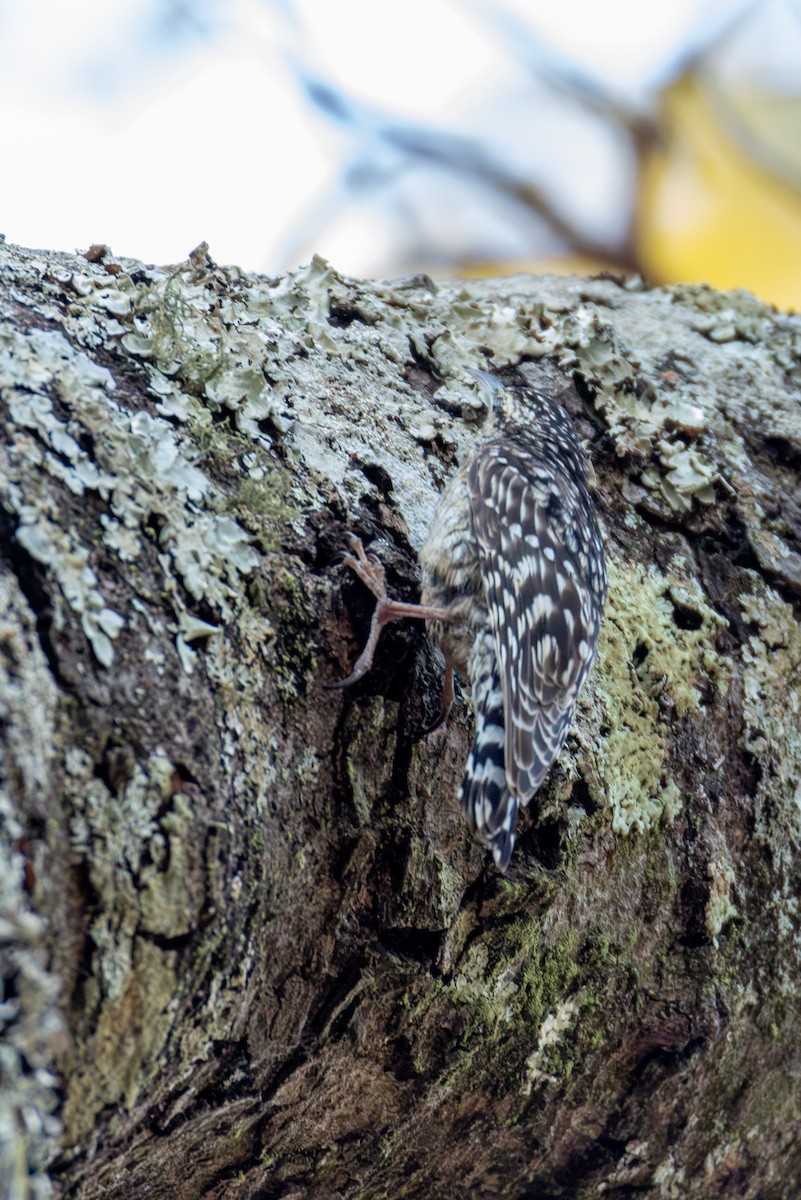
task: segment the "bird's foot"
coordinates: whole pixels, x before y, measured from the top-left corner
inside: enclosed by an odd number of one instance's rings
[[[365,675],[372,665],[375,649],[384,625],[406,618],[449,620],[451,615],[444,609],[392,600],[386,596],[384,568],[376,556],[367,554],[360,539],[354,535],[350,535],[351,552],[345,555],[343,561],[358,577],[376,598],[377,602],[372,618],[368,640],[348,677],[343,680],[327,685],[331,688],[342,689],[355,683]]]

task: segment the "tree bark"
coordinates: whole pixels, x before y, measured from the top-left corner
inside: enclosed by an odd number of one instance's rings
[[[86,258],[0,247],[0,854],[0,952],[4,976],[0,1172],[10,1195],[79,1197],[247,1200],[420,1198],[795,1197],[801,1184],[799,891],[801,646],[801,323],[744,295],[593,280],[524,277],[434,284],[424,276],[380,284],[345,280],[321,260],[281,280],[216,267],[202,246],[180,267],[151,268],[95,247]],[[593,457],[611,571],[599,656],[566,749],[528,814],[506,878],[471,840],[455,801],[472,731],[464,692],[444,734],[424,735],[438,706],[438,657],[414,623],[386,630],[370,674],[344,693],[325,688],[348,673],[368,628],[373,599],[337,559],[350,531],[382,557],[392,595],[417,598],[417,558],[439,490],[481,434],[482,404],[463,367],[488,364],[564,396]]]

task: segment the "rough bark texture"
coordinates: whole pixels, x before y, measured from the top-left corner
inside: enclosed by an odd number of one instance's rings
[[[344,280],[322,261],[278,281],[216,268],[201,249],[177,269],[4,248],[0,249],[0,853],[0,950],[4,975],[0,1171],[8,1196],[55,1194],[83,1200],[522,1197],[795,1198],[801,1183],[799,890],[801,634],[797,618],[801,579],[801,323],[743,295],[533,277],[435,285],[423,277],[377,285]],[[529,815],[506,879],[470,840],[453,798],[470,742],[470,713],[462,698],[444,737],[420,735],[437,709],[438,663],[419,628],[389,629],[370,676],[346,694],[324,689],[347,672],[366,630],[372,600],[336,559],[348,529],[381,553],[395,595],[416,596],[416,559],[438,491],[480,432],[481,402],[461,367],[499,368],[517,366],[544,387],[576,386],[568,402],[593,454],[610,558],[610,593],[598,658],[573,736]]]

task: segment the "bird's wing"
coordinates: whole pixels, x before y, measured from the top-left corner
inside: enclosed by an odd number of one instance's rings
[[[580,688],[593,657],[600,615],[584,578],[577,550],[574,512],[583,497],[567,475],[545,461],[529,456],[503,439],[487,445],[473,461],[468,472],[472,525],[480,550],[481,570],[503,687],[505,727],[505,767],[511,792],[525,805],[536,792],[565,742]]]

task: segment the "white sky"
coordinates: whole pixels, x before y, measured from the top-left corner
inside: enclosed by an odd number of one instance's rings
[[[615,90],[640,97],[707,28],[747,5],[736,0],[674,0],[659,4],[635,0],[532,0],[404,0],[399,5],[368,0],[231,0],[226,5],[203,0],[194,7],[206,32],[165,45],[143,33],[143,16],[161,11],[154,0],[0,0],[0,113],[4,185],[0,191],[0,229],[11,242],[67,250],[105,241],[118,253],[157,262],[179,261],[203,238],[217,260],[259,269],[280,270],[317,248],[343,270],[370,273],[371,265],[383,261],[378,240],[388,237],[385,223],[348,209],[336,178],[343,164],[358,159],[353,138],[312,108],[299,90],[293,64],[338,87],[363,105],[367,127],[377,114],[464,131],[483,109],[530,86],[526,56],[576,65]],[[486,24],[486,15],[503,7],[520,21],[531,43],[511,29],[506,44]],[[305,215],[313,245],[296,240]]]

